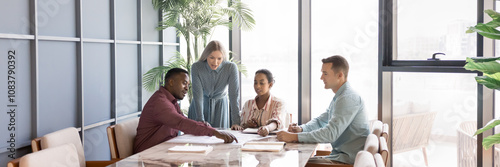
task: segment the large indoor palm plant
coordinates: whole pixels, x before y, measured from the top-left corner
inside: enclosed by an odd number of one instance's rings
[[[216,26],[225,26],[231,29],[235,26],[244,30],[252,29],[255,24],[251,10],[243,3],[239,0],[228,0],[228,4],[220,2],[222,0],[152,0],[153,6],[157,9],[162,11],[163,15],[158,30],[162,30],[171,27],[175,28],[178,36],[182,36],[186,42],[186,56],[179,53],[173,57],[163,66],[159,66],[151,69],[143,75],[143,85],[146,90],[152,92],[158,89],[163,82],[165,73],[172,68],[180,67],[185,69],[191,73],[191,65],[198,60],[202,50],[208,42],[210,36]],[[230,59],[238,65],[240,72],[246,74],[245,68],[237,61]],[[190,88],[188,94],[189,102],[193,96]]]
[[[475,78],[478,83],[483,85],[488,88],[493,89],[500,90],[500,57],[486,58],[476,57],[471,58],[467,58],[466,62],[465,69],[473,71],[479,71],[483,73],[483,76],[476,76]],[[500,39],[500,32],[496,28],[500,26],[500,13],[493,10],[484,10],[493,20],[487,23],[478,23],[476,26],[468,28],[467,33],[471,33],[476,32],[485,37],[493,39]],[[490,148],[495,144],[500,143],[500,133],[483,138],[483,146],[486,150]],[[474,135],[477,135],[487,130],[491,129],[500,124],[500,119],[494,119],[488,123],[482,128],[477,131]]]

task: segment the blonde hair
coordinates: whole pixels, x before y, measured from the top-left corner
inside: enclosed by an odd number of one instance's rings
[[[208,56],[213,52],[216,51],[220,51],[222,54],[223,61],[227,61],[226,51],[224,47],[219,41],[215,40],[209,42],[202,53],[201,56],[198,61],[202,62],[207,60]]]

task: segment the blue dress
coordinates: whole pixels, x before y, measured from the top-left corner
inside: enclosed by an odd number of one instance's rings
[[[201,62],[199,61],[194,63],[191,68],[191,74],[193,98],[189,107],[188,118],[198,121],[206,121],[210,123],[212,127],[228,128],[234,124],[240,125],[239,104],[239,76],[237,66],[235,63],[227,61],[223,61],[216,70],[212,70],[206,61]]]

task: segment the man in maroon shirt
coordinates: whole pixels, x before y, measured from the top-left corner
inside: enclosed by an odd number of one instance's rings
[[[218,131],[211,127],[207,124],[189,119],[183,115],[178,104],[178,100],[182,100],[185,96],[188,90],[189,82],[189,75],[186,70],[178,68],[170,69],[165,76],[165,86],[158,89],[150,98],[144,107],[139,122],[137,129],[137,134],[135,138],[133,152],[137,153],[177,136],[179,131],[180,130],[187,134],[213,136],[224,140],[225,143],[232,143],[235,139],[237,143],[236,137],[229,133],[222,131]]]

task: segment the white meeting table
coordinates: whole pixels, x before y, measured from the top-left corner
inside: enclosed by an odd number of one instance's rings
[[[249,167],[260,166],[264,167],[271,166],[304,167],[308,160],[313,154],[317,146],[317,143],[287,143],[282,151],[278,152],[256,152],[240,151],[243,144],[248,141],[277,141],[276,135],[270,135],[263,137],[256,134],[245,134],[238,131],[224,130],[235,135],[239,142],[227,143],[226,145],[222,140],[215,137],[202,136],[184,135],[179,136],[126,158],[107,167],[154,167],[185,166],[224,166]],[[207,154],[197,153],[169,153],[168,149],[175,146],[183,146],[190,145],[212,146],[213,150]]]

